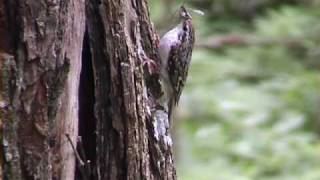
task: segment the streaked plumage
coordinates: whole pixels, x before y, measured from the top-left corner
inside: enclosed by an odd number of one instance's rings
[[[172,111],[175,105],[177,105],[181,94],[185,84],[187,78],[195,39],[194,40],[195,35],[191,17],[183,5],[180,10],[180,16],[181,22],[174,28],[168,32],[161,38],[160,42],[159,51],[161,59],[161,73],[162,83],[164,91],[163,104],[164,102],[168,109],[169,118],[171,118]]]

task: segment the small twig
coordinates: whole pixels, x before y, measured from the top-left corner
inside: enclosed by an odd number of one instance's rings
[[[82,137],[80,135],[78,138],[78,142],[80,154],[83,159],[86,160],[85,164],[84,164],[86,172],[86,174],[90,175],[91,173],[91,164],[90,160],[87,160],[83,145],[82,141]]]
[[[85,164],[83,160],[81,158],[74,145],[71,139],[69,134],[65,134],[75,154],[77,160],[79,164],[78,163],[78,168],[80,172],[83,179],[85,180],[89,180],[90,175],[88,174],[87,173],[85,168]]]
[[[66,136],[74,152],[76,156],[76,158],[79,162],[81,166],[84,166],[84,163],[76,149],[71,139],[69,134],[66,134]]]

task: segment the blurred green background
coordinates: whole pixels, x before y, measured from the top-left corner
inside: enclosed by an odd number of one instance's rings
[[[179,179],[184,180],[320,180],[320,72],[320,1],[314,0],[188,0],[186,6],[203,11],[206,15],[202,16],[192,13],[196,31],[197,39],[187,84],[182,96],[175,118],[174,134],[175,138],[175,154]],[[184,1],[161,0],[150,0],[150,11],[152,19],[158,31],[161,35],[177,23],[172,20],[175,13]]]

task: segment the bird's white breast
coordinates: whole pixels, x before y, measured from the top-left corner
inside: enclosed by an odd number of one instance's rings
[[[163,63],[162,67],[166,67],[168,59],[168,58],[170,51],[172,45],[177,43],[178,41],[179,30],[179,26],[175,28],[166,33],[161,39],[160,42],[160,49],[159,54],[160,52],[161,63]]]

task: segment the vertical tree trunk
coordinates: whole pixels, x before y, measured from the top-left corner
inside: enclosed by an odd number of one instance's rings
[[[74,157],[73,152],[65,137],[66,132],[75,140],[77,133],[77,126],[78,88],[81,63],[82,43],[84,31],[84,1],[80,0],[43,1],[33,0],[0,0],[1,24],[5,25],[0,27],[1,73],[1,94],[6,107],[2,108],[4,125],[4,132],[3,143],[5,152],[5,178],[12,180],[27,179],[73,179],[74,173]]]
[[[144,58],[151,58],[157,61],[157,51],[156,51],[158,38],[150,22],[148,9],[146,0],[128,1],[123,0],[103,1],[94,0],[87,2],[88,27],[88,31],[92,53],[95,82],[95,96],[96,100],[95,117],[97,121],[97,130],[96,167],[97,179],[176,179],[175,170],[173,162],[168,120],[166,116],[152,106],[158,95],[159,86],[157,82],[151,81],[154,77],[150,77],[144,71],[142,64]]]
[[[0,23],[4,25],[0,29],[0,92],[0,117],[4,124],[3,146],[5,163],[4,170],[6,179],[64,179],[69,180],[74,179],[75,173],[74,153],[65,135],[69,133],[74,145],[79,130],[82,137],[85,154],[92,168],[90,179],[149,179],[177,179],[172,156],[172,146],[167,115],[157,104],[157,100],[161,95],[161,89],[157,75],[150,75],[143,67],[143,61],[149,57],[158,63],[157,47],[158,38],[151,24],[146,0],[89,0],[85,2],[81,0],[0,0]]]

